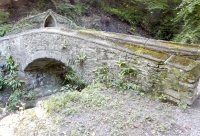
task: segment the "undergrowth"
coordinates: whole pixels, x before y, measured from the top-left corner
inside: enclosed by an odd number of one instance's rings
[[[74,0],[74,1],[72,4],[71,1],[67,0],[63,0],[61,3],[60,1],[57,7],[58,9],[58,13],[60,13],[72,19],[74,19],[77,17],[75,16],[79,16],[83,14],[81,13],[88,9],[88,6],[78,0]]]
[[[139,90],[139,86],[130,80],[130,79],[134,79],[137,75],[137,71],[134,67],[130,67],[126,65],[127,64],[120,59],[118,60],[120,61],[116,61],[116,63],[118,70],[118,74],[112,72],[107,66],[103,64],[99,67],[97,67],[94,71],[97,77],[96,82],[104,83],[105,84],[109,87],[112,87],[122,91],[124,91],[128,89],[136,90],[137,91]]]
[[[1,8],[0,9],[0,24],[4,24],[8,22],[9,15],[10,14]]]
[[[87,86],[87,84],[83,79],[78,76],[74,70],[69,67],[68,67],[66,72],[65,75],[63,84],[65,88],[72,88],[80,91],[81,90]]]
[[[7,63],[6,63],[4,71],[1,72],[0,81],[0,87],[1,89],[6,88],[8,91],[10,87],[10,91],[6,92],[10,94],[7,105],[10,110],[15,109],[20,106],[22,101],[25,100],[29,100],[34,99],[34,95],[32,91],[24,90],[22,88],[22,82],[16,77],[18,76],[17,67],[19,64],[14,62],[14,61],[11,56],[8,56],[7,59]]]
[[[76,103],[76,104],[88,107],[95,107],[100,106],[105,103],[107,98],[101,93],[98,91],[104,86],[100,84],[92,84],[87,87],[80,92],[79,92],[75,90],[70,90],[66,89],[66,90],[62,88],[62,92],[56,95],[51,96],[48,100],[44,101],[41,105],[45,110],[47,112],[51,113],[55,111],[58,112],[67,107],[70,107],[68,106],[72,104],[70,103]]]

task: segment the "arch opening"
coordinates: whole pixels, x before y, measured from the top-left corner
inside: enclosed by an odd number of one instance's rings
[[[33,61],[25,68],[25,72],[27,80],[26,85],[28,89],[37,89],[35,88],[42,89],[50,89],[48,88],[55,89],[61,87],[62,83],[64,80],[64,76],[67,70],[67,68],[64,63],[61,62],[57,60],[49,58],[41,58]]]
[[[44,25],[44,27],[56,27],[56,22],[54,18],[50,15],[46,18]]]
[[[28,64],[24,70],[26,76],[26,80],[27,80],[25,83],[28,89],[31,89],[37,92],[38,94],[37,98],[38,97],[42,95],[43,96],[49,95],[53,92],[46,91],[49,90],[55,90],[59,91],[61,86],[67,84],[74,88],[78,90],[82,90],[86,85],[86,84],[76,73],[71,67],[67,66],[62,62],[55,59],[49,58],[40,58],[33,61],[29,64]],[[42,90],[43,92],[40,91]]]

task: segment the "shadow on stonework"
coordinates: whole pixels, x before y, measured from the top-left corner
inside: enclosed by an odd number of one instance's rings
[[[60,87],[61,87],[64,80],[64,76],[67,70],[67,67],[61,62],[54,59],[46,58],[40,58],[42,59],[37,59],[32,62],[26,67],[25,72],[26,79],[25,83],[27,88],[30,90],[34,90],[36,93],[36,97],[39,97],[49,95],[53,93],[55,93],[56,89],[58,91]]]

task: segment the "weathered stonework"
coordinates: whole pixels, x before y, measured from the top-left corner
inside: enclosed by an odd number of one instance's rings
[[[117,72],[116,67],[116,62],[120,59],[125,62],[130,66],[136,68],[138,72],[137,76],[130,79],[133,83],[140,85],[142,90],[149,91],[159,89],[167,94],[172,100],[177,101],[181,100],[191,105],[195,99],[199,96],[200,90],[200,84],[199,80],[200,76],[200,45],[184,45],[177,43],[156,40],[122,34],[104,32],[100,31],[88,30],[81,29],[81,30],[70,29],[73,23],[70,24],[62,20],[62,18],[53,12],[48,10],[48,13],[42,13],[34,18],[41,18],[40,29],[34,29],[14,35],[10,35],[0,38],[1,54],[4,56],[11,54],[14,60],[20,63],[19,68],[21,72],[34,70],[42,70],[49,65],[46,60],[53,60],[52,62],[59,63],[70,67],[74,70],[83,78],[88,82],[91,82],[95,75],[92,71],[102,64],[106,64],[112,71]],[[77,57],[81,54],[87,55],[82,66],[77,61]],[[48,84],[45,82],[41,83],[38,79],[26,84],[31,84],[33,87],[39,85]],[[50,22],[50,27],[45,27],[45,20]],[[22,78],[29,78],[26,72]],[[50,15],[50,20],[46,20]],[[62,27],[66,25],[68,29]],[[54,22],[52,24],[51,20],[52,18]],[[63,22],[63,24],[59,24],[59,22]],[[45,78],[44,74],[41,78]]]
[[[15,24],[10,32],[6,32],[8,33],[5,35],[16,34],[27,31],[27,30],[36,29],[47,27],[57,27],[65,29],[70,29],[76,27],[76,24],[74,23],[70,20],[69,19],[54,12],[50,9],[47,12],[41,13],[37,15],[32,16],[22,19]]]

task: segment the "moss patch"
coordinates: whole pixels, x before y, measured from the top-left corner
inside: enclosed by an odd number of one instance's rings
[[[181,45],[177,43],[173,43],[169,42],[170,43],[163,43],[167,46],[168,46],[176,48],[180,48],[181,46]]]
[[[128,44],[124,44],[125,49],[126,48],[128,48],[132,51],[140,54],[145,54],[149,55],[158,59],[166,60],[168,57],[168,55],[162,52],[156,51],[151,50],[146,48],[133,45]]]
[[[190,64],[195,65],[197,64],[197,62],[191,59],[183,57],[175,56],[173,56],[170,60],[169,62],[174,64],[175,63],[176,63],[183,66],[189,66]]]

